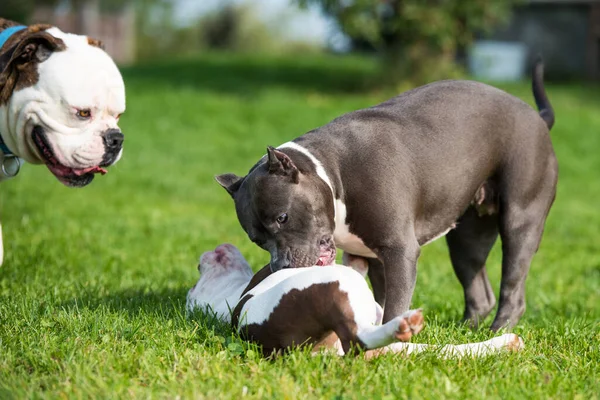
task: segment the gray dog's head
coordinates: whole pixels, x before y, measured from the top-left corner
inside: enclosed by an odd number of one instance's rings
[[[244,177],[228,174],[217,176],[216,180],[227,190],[234,200],[238,219],[251,240],[271,255],[271,271],[277,271],[283,268],[331,264],[335,259],[335,245],[333,240],[334,220],[334,209],[332,191],[317,175],[312,165],[299,158],[295,162],[286,154],[269,146],[266,156]]]

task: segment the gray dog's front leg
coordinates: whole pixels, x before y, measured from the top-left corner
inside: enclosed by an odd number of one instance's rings
[[[416,265],[420,252],[420,247],[416,244],[401,248],[384,248],[379,251],[379,256],[383,263],[385,272],[385,303],[383,323],[385,323],[407,311],[408,311],[415,286],[416,280]]]

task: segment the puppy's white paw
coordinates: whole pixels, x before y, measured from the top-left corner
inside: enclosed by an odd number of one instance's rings
[[[513,333],[507,333],[489,340],[488,343],[494,348],[499,350],[518,351],[522,350],[524,347],[524,342],[522,338],[517,335]]]

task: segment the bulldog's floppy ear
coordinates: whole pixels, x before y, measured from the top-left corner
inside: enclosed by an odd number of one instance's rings
[[[243,178],[231,173],[224,174],[215,176],[215,179],[232,197],[239,188],[243,180]]]
[[[270,146],[267,149],[269,173],[274,174],[286,176],[290,177],[294,183],[298,183],[298,177],[299,173],[298,169],[293,162],[289,156],[282,152]]]
[[[12,47],[4,53],[0,55],[0,105],[4,104],[10,97],[15,89],[31,86],[36,83],[39,77],[35,65],[44,61],[55,51],[60,51],[66,48],[63,41],[44,31],[36,31],[28,33]]]

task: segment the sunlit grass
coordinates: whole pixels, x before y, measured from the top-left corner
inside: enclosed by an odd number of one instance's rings
[[[250,243],[237,222],[230,197],[212,180],[215,174],[226,172],[245,173],[270,145],[280,144],[349,111],[377,103],[393,95],[393,90],[364,91],[375,67],[369,60],[353,57],[274,58],[214,55],[124,70],[129,107],[122,119],[126,150],[121,162],[83,191],[63,187],[42,167],[26,166],[17,179],[1,183],[0,212],[4,233],[5,263],[0,269],[0,398],[47,397],[92,398],[238,398],[244,395],[255,398],[526,398],[597,398],[599,392],[600,332],[600,95],[597,86],[548,86],[558,120],[552,134],[560,165],[559,193],[546,227],[544,239],[527,280],[527,312],[515,331],[524,337],[525,352],[475,360],[438,360],[433,353],[407,358],[388,356],[373,361],[317,356],[299,350],[274,361],[261,360],[255,347],[240,342],[228,328],[201,316],[185,317],[185,294],[197,278],[196,261],[201,252],[227,241],[238,246],[256,269],[267,263],[268,255]],[[419,265],[419,277],[413,305],[425,307],[427,326],[417,341],[442,344],[486,339],[492,335],[486,330],[472,331],[458,324],[462,311],[462,291],[455,277],[442,239],[424,249]],[[495,289],[499,286],[500,252],[496,247],[487,266]],[[532,104],[528,84],[503,87]]]

